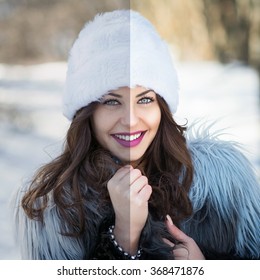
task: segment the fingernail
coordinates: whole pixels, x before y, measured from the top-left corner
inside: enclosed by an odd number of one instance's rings
[[[167,213],[166,218],[170,225],[173,225],[173,222],[170,216],[169,216]]]

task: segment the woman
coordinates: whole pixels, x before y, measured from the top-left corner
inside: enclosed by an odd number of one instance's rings
[[[24,186],[17,197],[16,219],[17,235],[20,240],[22,257],[29,259],[260,259],[260,188],[248,161],[232,144],[207,135],[187,138],[186,128],[177,124],[173,117],[178,105],[178,78],[167,47],[150,23],[136,12],[119,10],[98,15],[83,28],[72,48],[69,59],[65,93],[63,98],[64,114],[71,122],[62,154],[37,172],[29,188]]]

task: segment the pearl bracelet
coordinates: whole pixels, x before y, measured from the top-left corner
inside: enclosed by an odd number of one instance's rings
[[[111,242],[112,242],[114,246],[120,253],[121,254],[126,258],[127,258],[131,260],[136,260],[140,258],[141,254],[141,249],[138,249],[137,253],[135,255],[131,255],[123,250],[123,249],[118,243],[115,239],[114,232],[114,225],[111,225],[108,230],[108,234]]]

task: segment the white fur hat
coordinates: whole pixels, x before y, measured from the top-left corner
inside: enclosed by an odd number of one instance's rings
[[[129,10],[117,10],[115,11],[97,15],[93,21],[87,23],[80,33],[71,50],[68,62],[68,66],[64,97],[63,98],[63,113],[70,120],[72,120],[76,112],[81,108],[86,106],[90,103],[98,100],[109,91],[125,86],[132,88],[139,85],[149,89],[152,89],[158,94],[165,99],[173,113],[177,111],[179,85],[176,71],[173,65],[171,56],[167,45],[160,37],[150,22],[135,11]]]

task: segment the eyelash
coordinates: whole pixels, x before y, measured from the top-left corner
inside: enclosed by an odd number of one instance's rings
[[[148,104],[153,102],[154,100],[154,98],[152,97],[145,96],[141,98],[138,102],[140,104]],[[145,103],[141,102],[141,103],[139,102],[144,100],[150,100],[147,102],[143,102]]]
[[[155,99],[152,97],[142,97],[139,101],[138,99],[138,104],[148,104],[154,102]],[[116,99],[108,99],[104,101],[103,104],[106,105],[115,106],[120,104],[120,102]],[[142,101],[145,100],[149,100],[145,102]]]
[[[110,105],[114,106],[119,104],[119,101],[116,99],[108,99],[104,101],[103,104],[106,105]],[[116,103],[118,104],[115,104]]]

